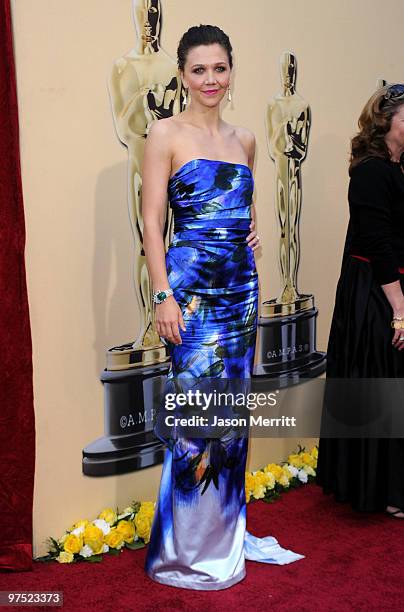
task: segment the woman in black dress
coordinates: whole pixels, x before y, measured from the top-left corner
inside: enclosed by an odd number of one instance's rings
[[[350,215],[328,346],[327,378],[404,378],[404,119],[404,84],[396,84],[380,88],[366,104],[359,119],[359,133],[352,139],[348,198]],[[349,502],[354,510],[376,512],[385,510],[395,518],[404,518],[404,438],[347,438],[320,437],[317,480],[325,493],[333,493],[337,501]],[[354,410],[357,405],[353,401],[349,408]]]

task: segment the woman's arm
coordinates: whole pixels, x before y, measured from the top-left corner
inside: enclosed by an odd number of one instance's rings
[[[144,225],[143,234],[143,245],[148,269],[152,285],[154,291],[168,289],[169,285],[165,260],[165,249],[163,233],[167,208],[167,185],[171,170],[170,127],[166,121],[160,120],[152,124],[147,137],[144,152],[142,171],[142,212]],[[185,330],[181,309],[173,296],[169,296],[162,304],[155,304],[155,315],[156,329],[159,335],[176,344],[181,344],[181,338],[178,327],[179,324]]]
[[[243,128],[240,138],[247,153],[248,157],[248,166],[253,174],[255,156],[256,144],[255,135],[249,130]],[[247,236],[246,240],[249,246],[254,250],[260,247],[259,240],[256,229],[256,210],[254,202],[252,200],[251,207],[251,219],[250,228],[251,232]]]
[[[401,285],[399,280],[398,280],[391,283],[385,284],[381,286],[389,302],[392,307],[393,311],[398,311],[401,309],[404,313],[404,297],[402,292]]]
[[[388,166],[384,160],[372,158],[361,163],[352,170],[348,195],[352,213],[355,215],[356,229],[360,243],[366,251],[369,256],[374,278],[381,285],[392,283],[400,278],[397,261],[392,246],[392,231],[393,227],[392,212],[392,206],[394,195]]]
[[[358,165],[352,172],[349,190],[349,197],[350,203],[357,216],[359,236],[369,254],[370,261],[375,279],[380,285],[386,296],[392,308],[394,317],[404,317],[404,296],[401,289],[400,276],[397,263],[392,246],[392,224],[391,207],[393,198],[392,187],[389,179],[388,168],[383,160],[371,159]],[[397,341],[402,333],[396,329],[391,343],[402,351],[404,344]]]
[[[401,284],[399,280],[381,286],[393,310],[393,317],[404,318],[404,298],[401,287]],[[396,329],[394,331],[394,335],[392,340],[392,344],[398,348],[398,350],[402,350],[404,347],[404,343],[399,341],[400,336],[404,335],[404,330]]]

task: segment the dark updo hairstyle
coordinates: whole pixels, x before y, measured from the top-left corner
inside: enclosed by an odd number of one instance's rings
[[[379,89],[370,97],[362,111],[358,121],[359,131],[357,135],[352,138],[349,172],[357,165],[366,158],[371,157],[379,157],[385,159],[390,159],[390,154],[385,139],[385,135],[390,131],[392,118],[404,103],[404,85],[400,84],[390,84]]]
[[[219,27],[210,25],[202,25],[190,27],[187,32],[184,33],[179,43],[177,51],[177,62],[179,70],[183,72],[188,52],[192,48],[201,45],[208,45],[216,43],[222,46],[227,53],[230,67],[231,69],[233,65],[232,54],[232,47],[229,38]]]

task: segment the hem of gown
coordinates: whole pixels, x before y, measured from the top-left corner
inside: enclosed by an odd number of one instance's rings
[[[154,581],[169,586],[178,587],[187,589],[198,590],[219,590],[228,588],[241,581],[246,577],[246,570],[244,567],[244,570],[232,578],[223,582],[183,582],[178,580],[156,576],[151,572],[146,572],[149,577]]]
[[[322,490],[323,495],[332,497],[333,501],[339,504],[345,504],[350,506],[352,510],[358,513],[363,514],[376,514],[381,513],[385,511],[387,505],[396,505],[388,502],[384,503],[378,505],[374,504],[369,505],[369,504],[358,503],[351,498],[353,497],[347,494],[342,494],[330,485],[321,483],[323,482],[315,482]]]

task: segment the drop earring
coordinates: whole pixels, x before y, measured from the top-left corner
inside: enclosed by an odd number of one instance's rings
[[[230,85],[228,88],[228,100],[230,103],[232,99],[230,89]]]
[[[187,91],[184,87],[183,94],[183,106],[186,107],[188,100],[187,101],[187,97],[186,93]]]

